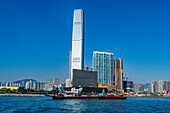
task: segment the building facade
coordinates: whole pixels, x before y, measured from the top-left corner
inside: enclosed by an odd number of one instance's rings
[[[133,92],[133,81],[123,81],[123,86],[124,92],[131,93],[129,92]]]
[[[114,76],[113,72],[114,74],[113,69],[114,69],[113,66],[113,59],[114,61],[113,53],[109,52],[95,51],[93,53],[93,70],[96,71],[97,71],[97,82],[100,83],[107,85],[114,85]]]
[[[59,78],[54,78],[53,80],[53,84],[56,88],[59,84]]]
[[[95,71],[81,70],[74,69],[73,72],[73,79],[72,84],[73,82],[73,87],[97,87],[97,72]]]
[[[117,59],[115,59],[114,62],[114,72],[115,86],[119,87],[118,88],[118,90],[123,90],[123,59],[119,58]]]
[[[71,80],[73,77],[73,69],[78,69],[82,70],[84,66],[84,19],[83,10],[79,9],[75,9],[77,10],[74,10],[73,28],[72,39],[72,52],[71,67]]]
[[[150,93],[154,93],[154,87],[153,83],[149,83],[148,86],[148,92]]]

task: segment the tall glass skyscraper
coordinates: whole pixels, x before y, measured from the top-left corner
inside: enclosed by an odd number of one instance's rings
[[[114,74],[113,69],[114,69],[113,64],[113,53],[109,52],[94,51],[93,54],[93,70],[96,71],[97,71],[97,82],[100,83],[107,85],[112,85],[110,84],[114,85],[114,78],[113,74],[114,76],[113,72]]]
[[[71,63],[72,61],[71,66],[71,79],[73,79],[73,69],[80,69],[82,70],[84,66],[84,24],[83,20],[84,20],[83,10],[81,9],[77,9],[75,10],[74,11],[73,27],[72,40],[72,58]]]

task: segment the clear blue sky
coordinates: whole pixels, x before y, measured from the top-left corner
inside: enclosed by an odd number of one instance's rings
[[[170,0],[104,0],[60,0],[0,0],[0,81],[13,81],[25,78],[32,78],[41,81],[43,81],[49,78],[58,77],[60,78],[62,83],[66,77],[67,79],[68,61],[68,54],[71,49],[73,13],[74,9],[80,8],[84,10],[85,14],[85,65],[92,66],[92,57],[93,51],[106,51],[114,53],[114,58],[124,58],[124,71],[127,71],[132,80],[137,83],[144,83],[151,82],[155,80],[170,80],[170,9]]]

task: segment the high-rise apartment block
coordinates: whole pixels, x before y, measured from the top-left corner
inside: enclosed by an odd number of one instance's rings
[[[53,84],[56,88],[59,84],[59,78],[54,78],[53,80]]]
[[[73,69],[78,69],[82,70],[84,66],[84,24],[83,20],[84,22],[83,18],[84,20],[83,10],[79,9],[75,9],[77,10],[74,10],[73,28],[72,39],[72,52],[71,67],[71,80],[73,77]]]
[[[148,92],[150,93],[154,93],[154,87],[153,83],[149,83],[148,86]]]
[[[114,74],[113,69],[114,69],[113,66],[113,62],[114,58],[113,57],[113,53],[109,52],[95,51],[93,53],[93,70],[96,71],[97,71],[97,82],[100,83],[107,85],[113,85],[114,83],[114,78],[113,74],[114,76],[113,72]]]
[[[119,87],[118,88],[118,90],[123,90],[123,60],[120,58],[116,59],[114,61],[114,72],[115,86]]]

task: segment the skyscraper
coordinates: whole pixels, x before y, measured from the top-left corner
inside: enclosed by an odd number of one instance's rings
[[[114,70],[115,82],[115,86],[119,86],[118,87],[119,90],[123,90],[123,60],[120,58],[116,59],[114,61]]]
[[[74,10],[73,28],[72,39],[72,58],[71,63],[72,61],[71,66],[71,80],[73,76],[73,69],[78,69],[82,70],[84,66],[84,24],[83,20],[84,20],[83,10],[81,9],[78,9]]]
[[[109,52],[94,51],[93,54],[93,70],[96,71],[97,71],[97,82],[100,83],[108,85],[112,85],[111,84],[113,85],[114,78],[113,73],[113,53]]]

